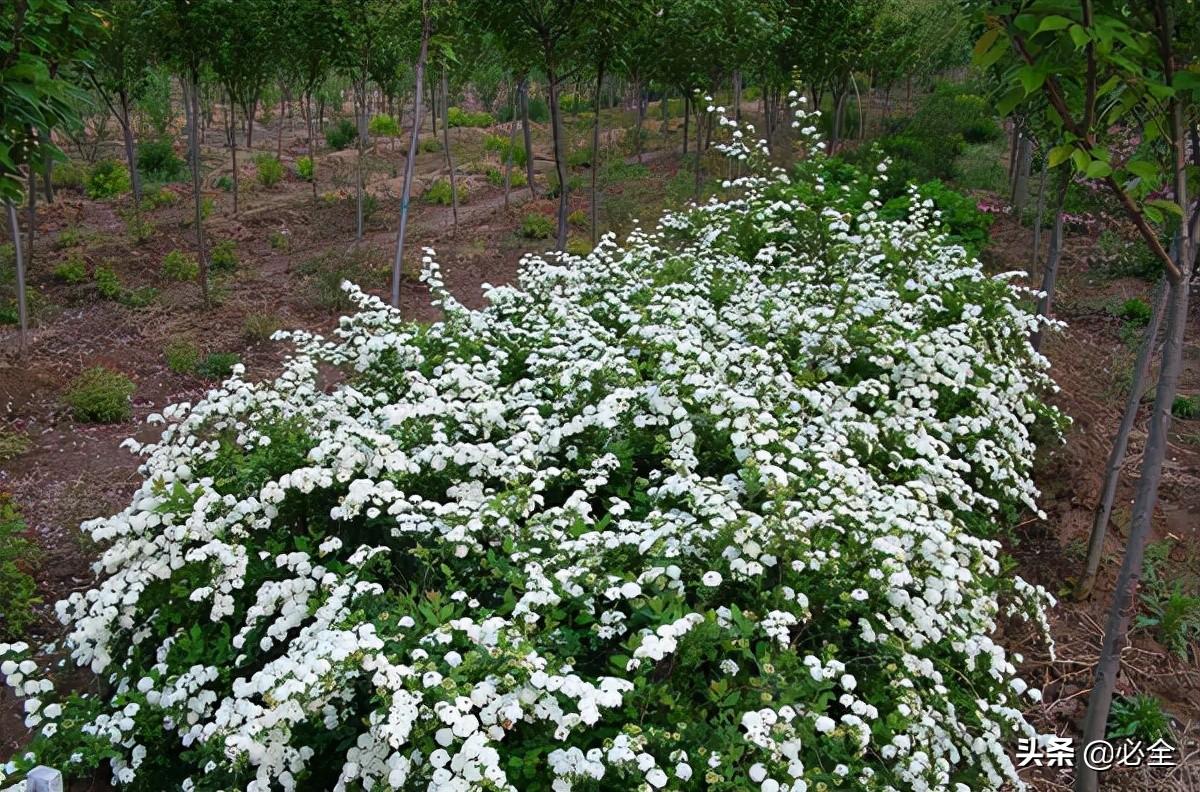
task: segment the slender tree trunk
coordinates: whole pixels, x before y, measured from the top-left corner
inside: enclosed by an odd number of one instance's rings
[[[247,151],[252,151],[252,140],[254,121],[256,115],[258,100],[257,93],[251,101],[248,110],[246,120],[246,147]]]
[[[6,200],[5,203],[10,231],[13,241],[15,257],[16,275],[16,296],[18,315],[18,337],[19,349],[22,353],[27,349],[28,339],[28,322],[25,277],[26,269],[17,211],[11,200]]]
[[[635,81],[635,98],[636,104],[635,119],[635,150],[636,158],[638,163],[642,163],[643,143],[644,106],[643,97],[644,90],[640,79],[639,79]]]
[[[54,202],[54,194],[52,176],[54,160],[50,158],[47,158],[44,165],[43,172],[43,184],[47,204]]]
[[[356,242],[360,242],[364,236],[364,215],[363,211],[364,195],[364,185],[363,162],[365,150],[366,115],[366,82],[364,77],[361,85],[356,84],[354,90],[357,133],[356,184]]]
[[[1028,200],[1028,192],[1032,153],[1032,138],[1022,135],[1018,149],[1016,167],[1013,183],[1013,193],[1012,198],[1014,211],[1019,220],[1024,210]]]
[[[282,141],[284,122],[284,117],[286,110],[286,91],[281,90],[278,130],[277,135],[277,149],[276,158],[282,161]]]
[[[205,308],[209,303],[208,280],[208,266],[205,248],[202,222],[200,165],[199,158],[199,75],[194,72],[190,76],[191,84],[189,95],[185,99],[188,109],[189,143],[194,201],[194,218],[196,233],[197,254],[199,269],[199,279],[202,292],[202,298]]]
[[[1041,287],[1042,295],[1038,301],[1037,315],[1041,317],[1049,317],[1052,309],[1058,266],[1061,259],[1063,244],[1063,208],[1070,183],[1070,172],[1064,170],[1060,182],[1055,209],[1055,217],[1050,240],[1050,248],[1043,276]],[[1044,333],[1040,326],[1032,335],[1030,341],[1034,350],[1040,352]]]
[[[233,215],[237,217],[239,210],[239,177],[237,160],[238,140],[238,134],[232,94],[228,95],[229,102],[226,121],[225,125],[228,143],[231,151],[232,179]]]
[[[567,223],[569,188],[563,142],[563,133],[561,121],[561,109],[559,103],[557,76],[553,69],[549,69],[547,75],[549,83],[549,98],[553,138],[553,144],[556,170],[559,181],[559,198],[556,241],[558,250],[565,249],[567,237]]]
[[[1136,607],[1144,560],[1145,547],[1149,538],[1168,442],[1172,405],[1178,388],[1187,316],[1189,291],[1186,275],[1180,282],[1173,282],[1167,310],[1166,331],[1160,371],[1135,498],[1125,553],[1107,620],[1084,725],[1082,745],[1104,738],[1120,663],[1120,657]],[[1076,768],[1076,792],[1091,792],[1097,788],[1097,773],[1079,761]],[[1192,263],[1185,255],[1177,259],[1187,273]],[[1190,245],[1182,243],[1180,249],[1189,249]]]
[[[1085,599],[1093,589],[1100,564],[1104,543],[1122,467],[1125,461],[1130,436],[1144,392],[1144,384],[1150,368],[1156,339],[1161,324],[1169,289],[1169,282],[1164,277],[1157,287],[1150,319],[1143,333],[1132,373],[1130,387],[1121,421],[1114,438],[1106,464],[1104,481],[1094,515],[1084,572],[1075,587],[1073,594],[1077,600]]]
[[[447,114],[443,122],[443,132],[446,163],[449,171],[449,178],[451,189],[451,197],[453,232],[457,235],[458,223],[458,204],[455,169],[451,148],[451,144]],[[445,67],[443,66],[441,72],[442,107],[448,108],[448,79]]]
[[[433,87],[432,78],[428,76],[429,83],[427,87],[430,107],[430,117],[432,128],[432,133],[435,139],[437,135],[438,104],[437,99],[437,94]]]
[[[130,114],[129,97],[123,90],[118,96],[120,115],[119,120],[122,130],[125,153],[129,169],[135,204],[140,205],[142,197],[142,187],[140,174],[137,167],[135,152],[135,144]]]
[[[423,2],[422,6],[423,16],[422,36],[418,58],[415,68],[415,84],[414,115],[408,154],[406,160],[402,191],[399,227],[397,234],[396,249],[393,264],[391,291],[391,305],[398,310],[400,306],[400,291],[404,246],[415,160],[418,152],[420,127],[422,122],[423,100],[422,92],[430,32],[430,24]]]
[[[599,195],[597,189],[597,173],[599,165],[600,111],[601,91],[603,83],[604,66],[602,62],[598,67],[596,85],[591,158],[590,168],[591,186],[591,239],[593,247],[598,243],[599,213]]]
[[[682,154],[686,156],[688,149],[689,128],[690,120],[690,98],[685,94],[684,99],[683,112],[684,116],[683,135]]]
[[[516,90],[512,92],[511,101],[512,112],[510,116],[510,133],[509,146],[505,153],[504,188],[504,206],[507,211],[509,207],[509,200],[513,159],[513,153],[516,145],[518,124],[516,117],[517,113],[518,97],[521,87],[517,85]]]
[[[1046,203],[1045,196],[1048,171],[1048,158],[1044,158],[1039,183],[1037,207],[1033,235],[1030,277],[1033,277],[1040,261],[1040,242],[1044,219]]]
[[[529,109],[528,77],[524,77],[519,88],[522,117],[523,141],[526,153],[527,182],[532,200],[537,198],[537,193],[535,185],[534,156],[531,139],[531,133]]]
[[[734,120],[740,124],[741,120],[742,86],[742,75],[740,70],[734,70],[732,81],[732,101],[734,109]]]

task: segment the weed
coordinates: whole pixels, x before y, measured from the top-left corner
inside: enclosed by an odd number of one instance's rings
[[[170,341],[164,349],[164,356],[169,369],[179,374],[189,374],[194,372],[200,360],[200,351],[194,343],[187,339],[178,338]]]
[[[195,365],[194,370],[196,374],[207,379],[224,379],[230,375],[234,366],[241,362],[239,357],[236,353],[223,352],[215,352],[209,354]]]
[[[381,114],[371,118],[368,125],[368,130],[371,135],[381,137],[398,137],[401,133],[400,127],[393,115]]]
[[[233,189],[233,181],[231,177],[227,175],[222,175],[216,180],[215,185],[217,188],[228,192]]]
[[[433,137],[427,137],[420,140],[419,145],[419,149],[421,153],[433,153],[442,151],[442,146],[439,140]]]
[[[290,235],[286,229],[272,231],[269,241],[271,248],[277,250],[288,250],[290,247]]]
[[[488,135],[483,142],[485,151],[495,152],[503,164],[511,155],[514,166],[524,167],[528,159],[528,153],[523,143],[511,144],[510,138],[498,135]]]
[[[163,182],[171,182],[179,180],[184,173],[185,163],[175,153],[173,145],[170,140],[165,139],[145,141],[138,145],[136,158],[139,171],[145,178]]]
[[[323,309],[335,312],[348,310],[353,307],[346,293],[341,287],[343,282],[348,281],[360,284],[370,278],[378,263],[376,253],[364,247],[342,252],[332,251],[313,258],[301,265],[300,272],[307,283],[313,302]]]
[[[0,493],[0,590],[5,593],[0,599],[0,641],[27,640],[26,630],[37,620],[35,608],[42,601],[37,595],[36,583],[30,573],[38,563],[40,554],[37,547],[25,536],[26,526],[11,496],[6,493]]]
[[[104,159],[92,167],[85,180],[85,191],[88,197],[94,199],[104,199],[122,195],[130,190],[130,179],[129,174],[125,166],[116,160],[112,159]]]
[[[1174,417],[1185,420],[1200,418],[1200,396],[1177,396],[1173,402],[1171,412]]]
[[[126,219],[126,229],[131,241],[136,244],[143,242],[151,238],[155,231],[155,226],[143,216],[138,214],[133,214]]]
[[[451,183],[446,179],[438,179],[431,183],[424,191],[422,198],[427,203],[444,206],[451,206],[452,200]],[[459,184],[456,191],[459,204],[465,203],[468,197],[468,192],[463,184]]]
[[[305,181],[312,181],[315,174],[315,166],[312,157],[308,156],[301,156],[296,161],[295,166],[297,177]]]
[[[102,296],[108,299],[118,300],[123,292],[123,287],[115,271],[106,265],[96,266],[93,276],[96,287]]]
[[[530,239],[549,239],[555,234],[555,222],[549,217],[541,213],[531,212],[523,216],[520,229],[521,236]]]
[[[0,463],[12,459],[26,452],[32,446],[28,435],[24,432],[13,430],[9,430],[0,425]]]
[[[527,186],[527,177],[524,170],[515,167],[510,170],[509,184],[510,188],[518,188]],[[491,185],[497,187],[503,187],[504,183],[504,173],[502,168],[488,167],[486,170],[486,177]]]
[[[1140,298],[1131,298],[1109,309],[1113,314],[1130,322],[1142,326],[1148,324],[1152,311],[1150,305]]]
[[[283,177],[283,167],[279,159],[269,154],[261,153],[254,157],[257,181],[265,187],[271,187],[278,183]]]
[[[162,268],[162,274],[172,280],[183,282],[196,280],[199,272],[199,266],[195,259],[182,251],[174,250],[167,254],[163,261]]]
[[[101,366],[96,366],[83,372],[71,382],[64,396],[64,401],[77,421],[89,423],[113,423],[127,421],[132,417],[131,396],[135,389],[134,383],[125,375]]]
[[[118,298],[119,302],[128,307],[137,309],[145,307],[151,304],[157,296],[158,292],[156,288],[149,286],[144,286],[129,290],[124,290]]]
[[[80,165],[70,161],[55,164],[52,170],[51,180],[53,188],[57,190],[67,189],[72,190],[78,190],[83,188],[86,180],[86,170]]]
[[[246,316],[243,323],[243,337],[252,344],[268,341],[275,332],[280,329],[280,321],[274,314],[255,313]]]
[[[86,265],[82,257],[78,252],[73,252],[66,259],[56,266],[54,273],[55,277],[67,283],[74,284],[83,282],[87,276]]]
[[[592,250],[592,246],[589,240],[577,237],[568,239],[566,250],[569,254],[580,257],[587,256]]]
[[[331,124],[325,133],[326,142],[329,147],[335,150],[343,150],[356,140],[358,136],[355,124],[349,119],[342,118]]]
[[[495,121],[492,115],[486,112],[469,112],[456,107],[450,107],[446,116],[446,122],[450,128],[461,127],[467,127],[486,128],[494,125]]]
[[[568,223],[578,228],[586,228],[590,222],[587,213],[581,209],[577,209],[568,214],[567,219]]]
[[[1110,712],[1107,733],[1108,737],[1139,739],[1149,744],[1170,735],[1170,721],[1162,709],[1159,701],[1154,696],[1142,694],[1131,696],[1121,696],[1114,700]]]
[[[231,239],[227,239],[212,245],[209,262],[213,271],[220,272],[231,272],[237,268],[238,260],[235,250],[235,242]]]

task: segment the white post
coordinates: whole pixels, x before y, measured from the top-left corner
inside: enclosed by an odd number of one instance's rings
[[[63,776],[60,771],[44,766],[37,766],[27,774],[27,792],[64,792]]]

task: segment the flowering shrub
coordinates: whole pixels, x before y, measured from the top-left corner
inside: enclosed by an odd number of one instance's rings
[[[879,221],[875,204],[848,206],[813,166],[803,203],[797,180],[779,174],[738,179],[729,199],[664,218],[620,247],[608,236],[587,258],[527,256],[518,285],[487,289],[488,308],[470,312],[446,292],[431,251],[422,272],[446,318],[421,327],[349,285],[360,312],[342,319],[334,340],[293,332],[298,351],[275,382],[247,383],[241,370],[201,402],[168,407],[160,443],[142,446],[144,483],[123,513],[85,525],[104,550],[98,585],[57,605],[71,659],[108,679],[105,694],[58,696],[26,645],[0,647],[6,681],[27,698],[28,724],[41,733],[19,766],[40,760],[73,771],[108,757],[117,780],[133,789],[659,790],[990,789],[1020,783],[1005,746],[1016,734],[1033,735],[1020,709],[1036,697],[992,635],[1002,615],[1021,613],[1042,623],[1047,594],[1001,571],[991,528],[1017,508],[1035,509],[1029,425],[1054,413],[1037,398],[1050,383],[1026,339],[1037,321],[1021,308],[1016,290],[931,230],[931,206],[917,204],[911,217]],[[347,378],[335,389],[322,386],[318,366],[338,366]],[[759,151],[733,146],[733,155],[754,161]]]

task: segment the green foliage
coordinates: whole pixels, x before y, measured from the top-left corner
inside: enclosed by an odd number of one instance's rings
[[[290,234],[285,230],[276,230],[272,231],[269,240],[271,248],[275,250],[288,250],[290,247]]]
[[[296,161],[295,165],[296,175],[302,180],[312,182],[315,173],[314,162],[312,157],[306,155],[299,157]]]
[[[1157,698],[1147,694],[1138,694],[1131,696],[1119,696],[1112,703],[1107,730],[1107,738],[1127,738],[1141,740],[1148,744],[1171,735],[1170,720],[1164,712]]]
[[[35,607],[41,603],[35,582],[31,575],[40,558],[37,546],[26,537],[26,526],[10,493],[0,493],[0,591],[4,592],[0,599],[0,641],[12,641],[29,640],[26,631],[37,619]]]
[[[978,254],[987,243],[989,229],[994,219],[990,214],[980,211],[974,199],[950,188],[936,180],[921,185],[917,191],[922,200],[931,200],[940,215],[940,221],[947,234],[948,241],[961,245],[974,254]],[[880,211],[880,216],[886,219],[896,219],[906,216],[911,210],[912,199],[910,194],[894,198],[886,203]]]
[[[228,192],[233,189],[233,181],[231,177],[227,175],[222,175],[216,180],[215,184],[217,188]]]
[[[1174,417],[1186,420],[1200,418],[1200,396],[1181,396],[1176,397],[1173,403],[1171,412]]]
[[[124,306],[137,309],[146,307],[153,303],[158,294],[158,290],[150,286],[144,286],[136,288],[123,290],[118,299]]]
[[[1112,279],[1124,277],[1131,277],[1146,281],[1152,281],[1161,276],[1163,269],[1161,260],[1156,257],[1145,242],[1140,239],[1129,240],[1118,232],[1106,227],[1101,232],[1094,247],[1093,257],[1098,268],[1105,277]],[[1071,194],[1078,192],[1072,189]]]
[[[172,142],[166,138],[144,141],[138,144],[136,159],[138,169],[144,180],[167,182],[178,181],[185,173],[185,162],[176,155]]]
[[[162,274],[169,279],[182,282],[196,280],[199,273],[199,266],[196,260],[188,254],[179,250],[173,250],[164,257],[162,268]]]
[[[1003,132],[996,120],[992,105],[986,96],[973,92],[969,86],[952,83],[940,83],[923,101],[905,129],[906,134],[926,140],[931,147],[949,145],[959,148],[964,144],[974,145],[998,141],[1003,137]]]
[[[601,165],[597,174],[598,186],[605,188],[618,184],[639,181],[649,178],[651,171],[646,165],[634,162],[627,162],[620,159],[608,161]]]
[[[1152,312],[1151,306],[1145,301],[1139,298],[1130,298],[1111,309],[1115,316],[1126,320],[1136,325],[1143,326],[1149,322]]]
[[[254,157],[257,181],[265,187],[271,187],[278,183],[283,177],[283,167],[279,159],[267,153],[260,153]]]
[[[87,277],[86,265],[80,253],[74,252],[56,266],[54,273],[56,278],[70,284],[75,284],[83,282]]]
[[[208,219],[215,210],[215,200],[209,196],[204,196],[201,200],[201,219],[204,220]]]
[[[143,215],[139,213],[131,213],[125,218],[126,230],[131,241],[136,244],[146,241],[152,237],[155,231],[155,225]]]
[[[545,195],[549,198],[557,198],[560,192],[559,187],[558,175],[556,170],[552,170],[547,174]],[[584,187],[584,181],[582,176],[578,174],[569,174],[567,184],[570,193],[579,193]]]
[[[450,128],[463,127],[486,128],[494,125],[495,121],[492,115],[486,112],[475,112],[465,111],[457,107],[451,106],[446,116],[446,122]]]
[[[543,214],[535,212],[525,213],[522,219],[520,229],[520,235],[528,239],[548,239],[555,235],[555,224],[553,219]]]
[[[81,164],[69,161],[55,163],[51,176],[52,187],[56,190],[80,190],[84,188],[87,175],[87,170]]]
[[[75,420],[86,423],[114,423],[128,421],[132,416],[131,397],[135,389],[134,383],[125,375],[102,366],[97,366],[85,370],[70,383],[64,395],[64,402],[70,410]]]
[[[1005,166],[1005,146],[1002,142],[967,145],[957,159],[954,166],[957,173],[954,183],[964,189],[987,191],[1005,195],[1008,189],[1008,178]]]
[[[214,272],[230,272],[236,269],[238,265],[238,260],[235,249],[235,241],[231,239],[226,239],[213,245],[210,252],[209,263]]]
[[[107,299],[118,300],[123,292],[123,287],[119,278],[115,271],[107,265],[96,266],[93,276],[97,288],[101,295]]]
[[[190,374],[194,372],[201,358],[201,354],[197,345],[187,338],[177,338],[168,342],[164,350],[164,356],[169,369],[174,372],[182,374]]]
[[[326,129],[325,136],[327,145],[334,150],[343,150],[352,144],[357,138],[357,130],[354,123],[350,119],[343,118],[335,121]]]
[[[243,322],[243,338],[251,344],[262,343],[269,340],[273,334],[281,328],[281,323],[277,315],[265,313],[254,313],[246,316]]]
[[[589,224],[589,218],[587,213],[580,208],[569,213],[567,217],[568,223],[578,228],[586,228]]]
[[[510,188],[518,188],[527,186],[527,178],[524,170],[513,166],[509,173],[509,184]],[[499,168],[493,167],[488,167],[486,171],[486,177],[489,183],[497,187],[503,187],[504,183],[504,171],[503,167]]]
[[[345,252],[329,251],[302,264],[299,270],[312,300],[318,307],[331,312],[342,312],[351,308],[353,304],[341,285],[347,281],[361,285],[373,279],[381,268],[381,263],[377,253],[364,246],[353,248]]]
[[[592,250],[592,246],[590,240],[577,237],[568,238],[566,249],[568,253],[574,256],[587,256]]]
[[[567,156],[567,166],[575,168],[585,168],[590,167],[592,160],[592,152],[590,146],[580,146],[570,151]]]
[[[94,199],[104,199],[119,196],[129,191],[131,187],[129,174],[125,166],[115,159],[104,159],[95,164],[88,173],[85,182],[85,191],[88,197]]]
[[[448,179],[440,178],[431,183],[423,192],[422,199],[427,203],[444,206],[451,206],[453,195],[451,189],[451,185]],[[469,195],[464,185],[460,183],[456,185],[457,200],[459,204],[465,203]]]
[[[549,119],[549,107],[545,99],[541,97],[529,97],[529,117],[531,122],[538,123],[546,123]],[[498,111],[498,120],[504,124],[512,120],[514,116],[512,107],[506,104]],[[518,112],[516,116],[519,120],[521,114]]]
[[[1200,599],[1196,578],[1177,574],[1170,568],[1170,553],[1175,543],[1162,539],[1147,546],[1143,564],[1143,581],[1141,604],[1144,611],[1136,619],[1136,627],[1153,629],[1157,638],[1163,645],[1183,659],[1188,659],[1189,646],[1193,641],[1200,640]]]
[[[148,186],[143,191],[143,197],[142,206],[143,210],[151,210],[166,206],[170,206],[179,202],[179,194],[171,190],[156,186]]]
[[[226,378],[232,373],[233,367],[241,362],[237,354],[229,352],[214,352],[209,354],[196,364],[194,370],[196,374],[206,379],[218,380]]]
[[[422,153],[435,153],[442,151],[442,143],[435,137],[431,136],[427,136],[420,139],[419,144],[419,151]]]
[[[12,430],[0,425],[0,462],[4,462],[14,458],[26,452],[32,445],[28,434],[19,430]]]
[[[385,114],[380,114],[371,118],[368,124],[369,135],[381,137],[398,137],[401,133],[400,125],[396,121],[395,117]]]
[[[514,146],[509,137],[498,135],[488,135],[485,139],[484,144],[485,150],[496,153],[502,165],[511,156],[514,168],[524,168],[528,158],[528,153],[524,146],[523,142],[518,141]]]

